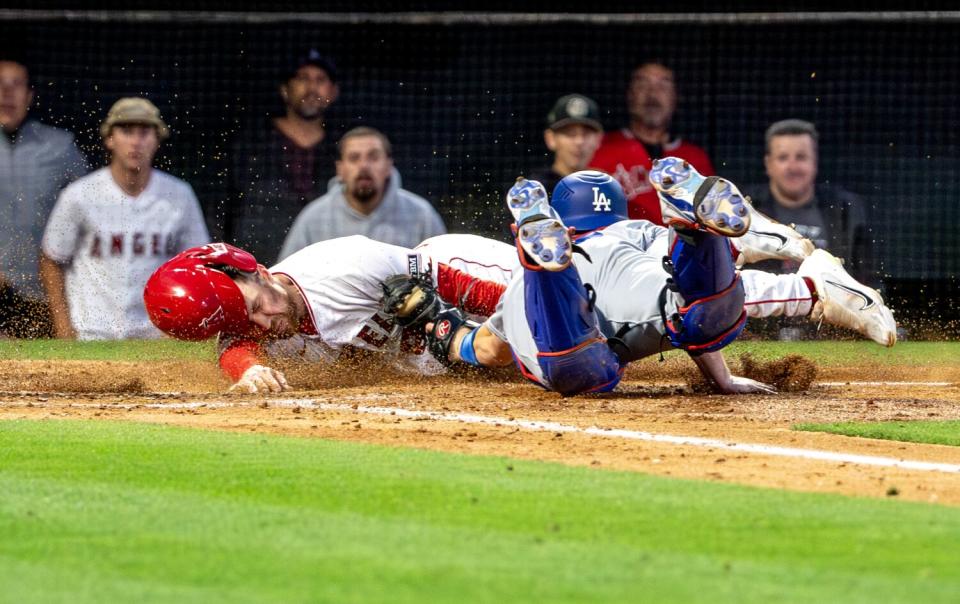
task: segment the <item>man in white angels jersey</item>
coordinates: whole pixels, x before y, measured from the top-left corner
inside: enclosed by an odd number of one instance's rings
[[[152,338],[163,335],[151,323],[143,306],[141,292],[149,276],[157,267],[183,249],[210,241],[198,201],[189,184],[151,166],[160,142],[170,134],[155,105],[143,98],[124,98],[115,103],[101,127],[104,144],[111,154],[109,165],[75,182],[63,190],[48,220],[43,238],[40,274],[50,302],[56,337],[62,338],[99,339]]]
[[[396,274],[423,278],[448,303],[478,318],[491,315],[519,260],[510,245],[471,235],[442,235],[427,240],[413,250],[354,236],[328,240],[306,247],[268,269],[247,252],[221,242],[187,250],[160,267],[147,283],[143,296],[151,319],[158,328],[179,339],[200,340],[219,334],[220,366],[236,383],[233,388],[249,392],[286,390],[288,386],[282,373],[266,365],[271,358],[294,358],[309,362],[332,362],[350,348],[377,353],[394,366],[428,374],[443,371],[442,365],[425,352],[422,326],[404,328],[393,313],[383,311],[384,282]]]

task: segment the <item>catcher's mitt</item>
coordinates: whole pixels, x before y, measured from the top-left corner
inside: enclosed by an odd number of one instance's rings
[[[445,305],[436,290],[428,280],[423,277],[398,274],[390,277],[381,283],[383,294],[380,305],[383,312],[393,317],[400,326],[407,327],[420,327],[430,321],[442,311]]]

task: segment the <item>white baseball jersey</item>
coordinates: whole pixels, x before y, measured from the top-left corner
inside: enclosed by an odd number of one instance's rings
[[[382,353],[399,368],[430,374],[442,371],[443,367],[423,349],[422,338],[413,338],[379,308],[383,292],[381,283],[396,274],[429,274],[443,299],[479,316],[490,316],[511,277],[518,259],[514,247],[472,235],[444,235],[429,239],[415,250],[391,245],[357,235],[319,242],[302,249],[272,267],[270,273],[287,276],[297,285],[307,304],[312,333],[294,335],[291,342],[270,340],[255,345],[260,354],[269,357],[299,358],[311,361],[334,360],[341,349],[348,346]],[[241,349],[250,342],[227,336],[220,340],[221,366],[235,379],[255,361],[252,357],[242,355],[238,360],[228,360],[231,348]]]
[[[143,302],[143,289],[150,275],[164,262],[184,249],[208,243],[209,237],[197,198],[188,183],[153,168],[147,187],[136,197],[129,196],[115,183],[108,166],[72,183],[62,191],[47,223],[42,243],[42,251],[53,260],[65,266],[65,287],[71,322],[80,339],[156,338],[163,334],[150,323]]]

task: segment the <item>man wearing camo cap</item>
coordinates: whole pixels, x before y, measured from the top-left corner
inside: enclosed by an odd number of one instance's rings
[[[598,147],[603,134],[597,103],[588,97],[578,94],[569,94],[558,99],[547,116],[544,140],[548,149],[554,153],[554,160],[550,166],[532,172],[527,178],[541,182],[547,191],[551,195],[554,187],[563,177],[586,168]]]

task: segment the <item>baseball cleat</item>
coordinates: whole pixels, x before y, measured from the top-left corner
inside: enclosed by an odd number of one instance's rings
[[[569,267],[572,257],[573,246],[569,230],[559,218],[555,210],[550,206],[546,190],[540,182],[520,177],[507,193],[507,204],[515,221],[513,228],[520,254],[521,264],[532,270],[559,271]]]
[[[814,305],[810,315],[811,320],[820,321],[854,330],[883,346],[892,347],[896,342],[896,322],[890,309],[886,307],[882,298],[878,292],[860,283],[846,272],[840,260],[824,250],[817,249],[806,258],[799,268],[797,274],[810,279],[814,284],[818,300]]]
[[[803,262],[816,248],[811,240],[804,237],[792,227],[778,222],[768,217],[754,208],[748,196],[745,201],[751,217],[749,229],[743,236],[731,242],[740,253],[737,259],[737,266],[770,259]]]
[[[540,182],[519,177],[507,194],[507,204],[516,224],[520,225],[532,220],[548,217],[556,217],[556,212],[551,208],[546,190]]]
[[[654,161],[648,178],[658,194],[664,223],[676,227],[697,229],[702,228],[726,237],[740,237],[749,229],[751,218],[750,210],[743,196],[732,182],[719,177],[704,177],[687,161],[674,157],[668,157]]]
[[[548,271],[560,271],[565,269],[571,264],[573,248],[569,230],[560,220],[553,218],[542,218],[537,220],[531,220],[519,226],[514,226],[518,246],[522,251],[521,262],[526,268],[541,269]]]

